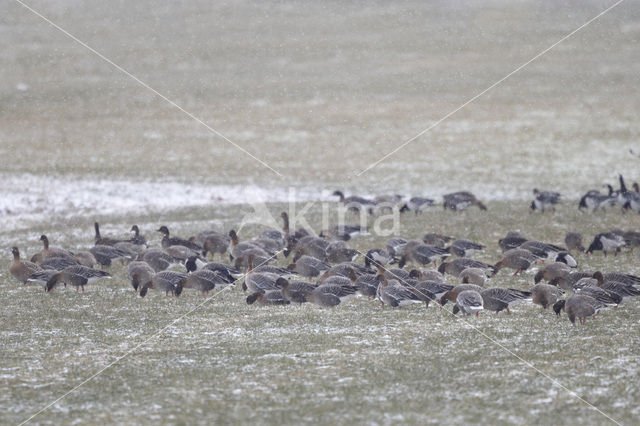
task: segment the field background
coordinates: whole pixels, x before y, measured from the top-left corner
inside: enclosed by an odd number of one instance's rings
[[[189,2],[178,6],[172,2],[33,1],[37,10],[280,172],[279,177],[11,0],[0,0],[0,245],[7,250],[0,263],[1,319],[0,422],[18,423],[134,347],[131,355],[36,418],[35,422],[292,423],[311,421],[326,423],[470,422],[501,423],[603,423],[605,418],[462,322],[433,309],[380,310],[376,303],[356,300],[329,311],[310,306],[279,308],[246,306],[238,290],[225,291],[142,347],[135,346],[204,300],[191,292],[176,300],[154,295],[135,299],[119,265],[113,268],[114,280],[78,294],[68,290],[46,295],[39,287],[19,287],[8,272],[12,244],[30,255],[39,248],[38,235],[46,232],[55,244],[77,249],[91,245],[93,220],[100,220],[105,234],[124,236],[132,223],[138,223],[156,244],[160,240],[153,232],[162,222],[182,236],[207,228],[236,228],[253,201],[265,200],[276,214],[292,192],[294,201],[328,200],[334,188],[365,194],[396,193],[437,197],[448,191],[470,188],[489,203],[489,212],[452,215],[438,209],[422,216],[403,216],[400,235],[414,238],[432,230],[487,243],[482,260],[498,260],[497,240],[509,230],[520,230],[529,237],[561,243],[566,231],[582,231],[586,239],[614,227],[639,230],[640,216],[616,211],[591,215],[577,213],[577,200],[585,190],[616,182],[620,172],[631,182],[639,179],[639,140],[640,8],[627,1],[360,177],[355,174],[444,116],[613,3],[609,2],[385,2]],[[580,327],[524,304],[511,317],[484,315],[469,322],[619,421],[630,424],[639,423],[638,301],[633,301]],[[555,215],[529,215],[527,207],[533,187],[558,190],[567,198]],[[639,272],[637,253],[624,253],[616,258],[578,257],[582,268]],[[501,273],[495,284],[527,288],[533,277],[513,278]],[[353,242],[360,250],[384,244],[384,238],[370,235]],[[320,209],[315,205],[308,218],[319,231]],[[249,226],[241,234],[247,239],[261,228]]]

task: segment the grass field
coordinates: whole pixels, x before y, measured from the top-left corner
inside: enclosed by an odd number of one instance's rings
[[[112,266],[113,280],[89,287],[84,294],[62,289],[47,295],[40,287],[19,285],[8,275],[8,255],[2,259],[0,291],[5,295],[1,316],[3,353],[0,366],[4,391],[0,397],[2,423],[14,423],[22,421],[114,361],[118,361],[33,420],[39,423],[105,422],[226,423],[470,423],[607,423],[608,419],[562,387],[569,389],[624,425],[638,423],[640,300],[606,311],[582,328],[528,303],[517,306],[511,316],[482,313],[479,318],[458,319],[435,307],[416,306],[401,310],[381,309],[379,302],[357,299],[327,310],[312,305],[277,307],[247,306],[239,289],[230,289],[204,297],[188,289],[177,299],[152,291],[144,300],[136,296],[124,276],[125,266]],[[528,214],[525,203],[490,203],[488,213],[471,210],[457,215],[437,209],[422,215],[402,215],[400,235],[418,237],[428,230],[469,237],[489,245],[479,258],[493,263],[500,258],[496,240],[508,230],[518,229],[528,237],[560,243],[566,230],[583,231],[586,240],[596,232],[614,227],[638,228],[640,216],[612,212],[585,216],[568,203],[553,215]],[[167,213],[160,217],[101,217],[105,234],[117,235],[137,221],[155,244],[160,242],[153,231],[160,222],[170,225],[178,235],[189,235],[214,223],[226,230],[237,225],[237,217],[247,206],[227,207],[219,217],[205,209]],[[617,270],[640,275],[637,254],[624,252],[616,257],[578,255],[581,270]],[[47,228],[51,239],[67,247],[89,247],[92,237],[90,221]],[[490,284],[528,288],[533,281],[533,270],[519,278],[502,271]],[[42,226],[9,238],[34,252]],[[361,250],[384,244],[384,238],[366,234],[351,243]],[[313,226],[321,219],[318,208],[308,217]],[[257,228],[243,230],[241,237],[257,233]],[[270,205],[272,212],[279,212],[284,205]]]

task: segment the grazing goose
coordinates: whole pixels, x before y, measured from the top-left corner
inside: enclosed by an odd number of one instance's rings
[[[604,273],[604,280],[621,282],[628,285],[633,286],[640,286],[640,277],[629,274],[614,272]]]
[[[439,301],[443,295],[454,288],[453,286],[438,281],[424,280],[415,283],[408,287],[411,292],[415,294],[418,298],[424,302],[427,309],[431,301]]]
[[[376,274],[361,274],[357,279],[354,284],[354,285],[358,287],[358,293],[363,296],[372,299],[376,297],[379,282]]]
[[[428,245],[432,245],[437,247],[444,248],[447,243],[454,240],[454,237],[446,236],[441,234],[435,233],[426,233],[422,238],[423,242]]]
[[[466,284],[474,284],[483,287],[487,280],[486,270],[481,268],[469,267],[461,271],[458,277],[461,283]]]
[[[187,280],[181,285],[185,288],[199,290],[204,295],[208,295],[211,290],[218,287],[224,287],[230,285],[230,284],[224,276],[217,272],[205,269],[202,269],[189,274]]]
[[[88,250],[92,253],[96,260],[101,266],[106,267],[110,266],[113,260],[133,260],[135,257],[135,255],[115,247],[111,245],[96,245]]]
[[[374,248],[367,252],[364,259],[365,263],[365,267],[369,268],[372,265],[377,267],[378,265],[385,266],[393,262],[393,258],[387,250],[379,248]]]
[[[206,234],[201,233],[196,237],[196,241],[200,243],[203,247],[202,256],[206,257],[208,252],[214,257],[217,253],[221,257],[225,255],[231,243],[231,238],[229,235],[215,231],[207,231]]]
[[[349,262],[355,260],[359,255],[359,251],[352,249],[347,246],[345,242],[341,241],[336,241],[329,244],[325,251],[325,261],[332,263],[336,263]]]
[[[331,238],[340,240],[344,241],[348,241],[353,238],[357,236],[362,234],[366,234],[368,231],[366,227],[362,227],[358,225],[337,225],[330,228],[327,233]],[[322,237],[325,235],[322,233],[318,236]]]
[[[155,274],[150,281],[143,284],[140,291],[140,297],[145,297],[149,289],[153,289],[163,291],[165,292],[165,296],[168,296],[170,292],[177,297],[181,294],[184,283],[187,279],[188,275],[184,273],[172,271],[162,271]]]
[[[453,276],[458,277],[462,271],[468,268],[479,268],[485,270],[494,271],[494,266],[483,262],[467,258],[457,258],[449,262],[443,262],[438,268],[438,272],[442,274],[448,274]]]
[[[312,292],[308,294],[307,298],[310,303],[318,304],[318,302],[322,302],[330,301],[334,298],[330,297],[327,298],[321,295],[331,295],[337,297],[341,303],[342,302],[348,299],[355,297],[358,287],[354,285],[333,283],[323,283],[315,288]],[[331,277],[335,279],[340,277]]]
[[[484,289],[478,285],[470,284],[461,284],[453,287],[442,295],[439,300],[442,307],[449,301],[456,301],[457,297],[461,292],[469,290],[475,291],[479,293]]]
[[[571,268],[567,264],[560,262],[555,262],[547,265],[536,273],[534,280],[535,284],[539,283],[543,279],[548,282],[549,282],[556,278],[560,277],[564,277],[571,273]]]
[[[27,280],[27,283],[34,283],[39,284],[45,286],[48,281],[56,274],[60,271],[48,269],[42,269],[44,270],[39,270],[30,275]]]
[[[416,215],[425,211],[430,207],[434,205],[434,200],[429,198],[421,197],[412,197],[409,201],[400,208],[400,213],[407,211],[414,211]]]
[[[221,263],[211,262],[203,265],[199,267],[196,257],[190,257],[185,264],[187,272],[194,272],[197,270],[209,270],[217,273],[221,277],[225,279],[227,283],[233,283],[236,279],[233,275],[240,275],[240,271],[232,267],[232,266]],[[269,272],[278,273],[278,272],[271,270],[269,265],[263,265],[254,269],[255,272]]]
[[[424,301],[421,298],[413,292],[407,287],[402,285],[397,280],[389,280],[383,275],[378,275],[379,284],[377,292],[377,296],[381,303],[383,309],[385,304],[385,303],[393,308],[397,307],[400,308],[415,303],[420,303]]]
[[[584,325],[587,317],[595,315],[598,311],[604,307],[604,304],[603,304],[592,297],[588,295],[577,293],[565,300],[558,301],[554,306],[554,310],[559,316],[561,308],[565,310],[571,323],[575,325],[576,317],[580,322],[580,324]]]
[[[303,255],[293,263],[288,266],[288,269],[294,271],[300,275],[306,277],[312,278],[318,276],[322,274],[331,268],[329,264],[318,259],[314,257]]]
[[[127,253],[132,257],[136,257],[141,254],[146,250],[146,246],[141,245],[137,245],[128,241],[125,241],[114,244],[113,247]]]
[[[592,286],[589,286],[578,289],[574,292],[577,294],[584,294],[590,296],[607,306],[616,306],[623,302],[623,297],[617,293],[611,292],[599,287]]]
[[[543,309],[547,309],[548,307],[553,305],[563,293],[559,288],[553,285],[540,283],[535,285],[531,288],[532,300],[533,303],[542,306]]]
[[[600,193],[600,191],[596,190],[591,190],[581,197],[578,207],[581,212],[583,208],[593,213],[599,209],[605,210],[605,207],[611,207],[615,205],[617,201],[617,197],[610,194],[614,191],[613,190],[609,185],[610,191],[609,195]]]
[[[280,288],[283,297],[295,303],[307,303],[307,295],[317,288],[317,285],[306,281],[295,281],[289,282],[286,278],[281,277],[276,280],[275,285],[276,287]]]
[[[451,244],[446,250],[451,253],[455,254],[456,256],[463,257],[467,257],[471,255],[477,251],[483,250],[484,245],[482,245],[466,239],[458,239],[451,243]]]
[[[18,247],[13,246],[11,250],[13,256],[13,260],[10,266],[10,272],[13,277],[24,284],[26,284],[29,277],[34,273],[42,269],[35,263],[28,261],[22,261],[20,258],[20,253]]]
[[[263,305],[287,305],[291,302],[283,296],[279,290],[270,290],[268,291],[258,291],[246,297],[246,303],[249,305],[256,303]]]
[[[414,269],[409,272],[409,278],[420,280],[436,281],[437,282],[444,283],[445,281],[443,274],[435,270],[428,270],[426,271]]]
[[[386,245],[387,251],[392,258],[400,257],[404,254],[407,242],[407,240],[402,238],[397,237],[393,237],[386,241]]]
[[[323,291],[324,289],[320,290],[316,289],[309,293],[305,296],[307,301],[312,304],[324,307],[332,307],[336,306],[341,303],[340,297],[332,293]]]
[[[517,249],[522,249],[527,250],[534,254],[537,257],[541,259],[551,258],[555,258],[559,253],[566,252],[566,249],[552,244],[541,242],[542,241],[529,240],[520,245]]]
[[[90,251],[86,250],[80,250],[82,251],[77,251],[74,256],[75,258],[81,265],[92,268],[98,263],[95,257]]]
[[[353,196],[345,197],[341,191],[335,190],[332,195],[339,197],[339,202],[343,203],[348,210],[353,212],[357,214],[361,214],[361,211],[365,211],[372,215],[373,209],[375,207],[375,203],[371,200],[366,199],[362,197],[357,196]]]
[[[136,245],[141,246],[147,247],[147,241],[145,236],[140,234],[140,230],[138,226],[134,224],[129,231],[134,233],[133,237],[129,240],[129,242]]]
[[[482,290],[480,293],[482,297],[484,309],[498,313],[503,310],[510,314],[509,306],[532,297],[532,293],[511,288],[492,287]]]
[[[107,237],[102,237],[100,233],[99,227],[99,223],[95,221],[94,225],[95,235],[94,240],[95,238],[95,245],[104,245],[111,246],[117,243],[125,241],[120,239],[115,239]]]
[[[47,236],[43,234],[40,236],[40,240],[43,242],[43,249],[39,252],[33,255],[30,261],[36,263],[41,263],[45,260],[51,258],[74,258],[74,254],[69,251],[58,247],[50,247],[49,240]]]
[[[163,225],[155,231],[160,233],[164,235],[161,241],[162,248],[166,249],[168,247],[178,245],[184,246],[190,249],[198,252],[202,252],[203,248],[199,245],[191,241],[176,237],[171,237],[170,232],[167,226]]]
[[[561,198],[561,194],[557,192],[549,191],[541,191],[536,188],[533,189],[534,199],[529,207],[533,212],[537,209],[544,213],[545,209],[551,208],[552,211],[555,211],[555,205],[559,203]]]
[[[584,252],[585,250],[582,240],[582,236],[580,233],[572,232],[567,232],[565,238],[565,243],[569,252],[573,251]]]
[[[190,258],[194,256],[196,263],[200,262],[203,266],[205,263],[199,255],[199,252],[195,251],[188,247],[180,245],[172,245],[164,248],[164,252],[171,256],[175,260],[183,264]]]
[[[599,250],[603,251],[605,256],[607,255],[607,252],[614,250],[614,256],[620,251],[620,247],[624,246],[625,242],[623,237],[612,232],[607,233],[603,233],[597,234],[587,250],[586,249],[586,253],[589,254]]]
[[[240,242],[236,231],[232,229],[229,233],[231,239],[230,250],[230,259],[232,260],[238,258],[245,257],[245,252],[252,251],[254,257],[258,257],[258,252],[262,252],[261,257],[265,258],[269,258],[269,254],[265,250],[258,246],[252,243],[248,242]]]
[[[509,231],[504,238],[500,239],[498,243],[503,252],[512,249],[517,248],[521,245],[527,241],[527,239],[523,237],[517,232],[513,231]]]
[[[148,282],[152,279],[156,272],[149,264],[143,261],[133,261],[128,265],[127,272],[127,276],[130,280],[133,288],[137,292],[141,285]]]
[[[157,272],[163,271],[170,268],[177,266],[181,266],[182,264],[171,256],[160,249],[156,248],[152,248],[147,250],[142,256],[142,260],[147,263]]]
[[[471,315],[475,313],[476,317],[479,316],[479,312],[484,309],[484,304],[482,295],[478,292],[474,290],[466,290],[459,293],[456,299],[456,304],[454,305],[452,313],[455,314],[459,311],[466,315]]]
[[[262,266],[267,264],[277,257],[274,255],[270,255],[263,250],[259,248],[249,249],[243,251],[241,256],[235,258],[234,266],[237,270],[245,266],[248,268],[248,261],[249,257],[253,257],[255,265]]]
[[[41,263],[41,267],[44,269],[60,271],[70,266],[79,265],[81,263],[74,258],[53,257],[45,260]],[[86,264],[82,266],[87,266]]]
[[[291,238],[298,240],[302,238],[308,236],[313,234],[307,230],[303,228],[297,229],[291,232],[290,228],[289,217],[287,212],[281,212],[281,217],[283,220],[283,230],[284,236],[287,241]]]
[[[503,258],[494,265],[494,271],[491,276],[496,275],[501,269],[505,268],[514,269],[515,271],[513,275],[517,275],[528,269],[533,263],[537,261],[537,257],[528,250],[515,248],[515,249],[507,250],[504,254]]]
[[[442,259],[451,255],[446,250],[435,246],[428,245],[416,240],[412,240],[407,243],[405,250],[405,254],[399,259],[398,266],[401,268],[408,262],[416,263],[422,265],[426,265],[434,262],[434,267],[438,259]]]
[[[412,279],[410,272],[402,269],[396,268],[392,268],[382,269],[382,272],[380,272],[380,266],[378,269],[378,274],[384,274],[388,280],[396,280],[402,282]]]
[[[50,292],[57,284],[62,283],[74,286],[77,292],[79,286],[84,293],[84,285],[92,284],[102,279],[112,277],[107,272],[94,269],[79,265],[75,265],[66,268],[52,275],[46,284],[45,291]]]
[[[322,237],[309,236],[305,237],[294,243],[292,239],[290,246],[285,251],[285,256],[288,257],[288,253],[295,250],[295,254],[293,260],[295,263],[301,256],[306,255],[314,257],[318,259],[324,259],[326,256],[326,249],[331,243],[330,241]]]
[[[258,273],[253,270],[253,256],[250,256],[248,270],[244,277],[244,283],[243,288],[254,293],[260,291],[264,292],[272,290],[279,290],[275,285],[276,280],[280,277],[276,274],[268,273]]]
[[[476,206],[481,210],[487,210],[486,206],[477,199],[474,194],[467,191],[462,191],[446,194],[443,197],[444,202],[442,207],[455,211],[461,211],[472,205]]]
[[[622,301],[626,301],[628,298],[633,297],[640,296],[640,287],[635,284],[630,284],[621,280],[614,280],[615,275],[607,274],[603,275],[600,271],[596,271],[592,276],[596,281],[595,283],[591,282],[591,284],[610,292],[617,294],[622,298]],[[608,276],[612,278],[607,278]]]
[[[581,279],[586,278],[592,278],[591,274],[587,272],[575,271],[577,272],[571,272],[566,275],[560,275],[553,278],[549,281],[549,285],[556,286],[564,290],[572,292],[574,291],[574,287]]]
[[[576,260],[572,255],[567,252],[560,252],[555,256],[554,261],[554,262],[563,263],[567,265],[568,267],[573,268],[577,268],[578,264]]]

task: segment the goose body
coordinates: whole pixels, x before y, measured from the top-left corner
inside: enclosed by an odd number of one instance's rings
[[[162,250],[157,248],[149,249],[142,255],[142,260],[149,264],[156,272],[160,272],[175,266],[181,266],[181,262],[180,262]]]
[[[167,247],[174,246],[184,246],[188,248],[197,252],[202,252],[203,248],[198,244],[191,241],[176,237],[171,237],[170,232],[167,226],[161,225],[157,231],[164,235],[161,241],[162,248],[166,249]]]
[[[184,273],[172,271],[162,271],[155,274],[150,281],[142,285],[140,292],[140,296],[144,298],[147,293],[148,289],[153,289],[165,292],[165,297],[170,293],[177,297],[181,294],[184,283],[188,277],[188,275]]]
[[[554,305],[558,299],[562,294],[562,290],[552,285],[540,283],[535,285],[531,288],[532,302],[541,306],[546,309],[550,306]]]
[[[283,296],[279,290],[271,290],[267,291],[258,291],[253,293],[246,298],[246,303],[250,305],[256,303],[263,305],[286,305],[291,304],[289,300],[283,297]]]
[[[476,252],[484,249],[484,245],[482,245],[466,239],[460,239],[453,241],[447,250],[457,256],[462,257],[466,257],[471,255]]]
[[[443,197],[444,202],[443,205],[445,209],[449,209],[455,211],[461,211],[465,209],[470,206],[477,206],[481,210],[487,210],[486,206],[477,199],[474,194],[467,191],[462,191],[446,194]]]
[[[10,265],[10,272],[13,277],[24,284],[26,284],[29,277],[34,273],[42,269],[35,263],[28,261],[22,261],[20,258],[20,253],[18,247],[12,247],[13,262]]]
[[[533,192],[534,194],[534,199],[532,202],[530,207],[532,211],[540,210],[543,214],[545,210],[550,208],[555,212],[555,206],[560,202],[561,198],[561,194],[557,192],[541,190],[534,188]]]
[[[569,252],[573,251],[584,252],[585,248],[582,241],[582,234],[575,232],[567,232],[565,238],[565,243]]]
[[[45,291],[50,292],[56,284],[62,283],[76,287],[76,292],[80,287],[84,293],[84,287],[89,284],[92,284],[102,279],[112,277],[107,272],[94,269],[79,265],[76,265],[65,268],[50,277],[46,284]]]
[[[587,250],[586,251],[587,254],[592,253],[595,251],[603,251],[605,256],[607,255],[607,252],[613,251],[617,255],[621,247],[625,245],[625,242],[623,237],[619,235],[612,232],[604,233],[597,234]]]
[[[452,275],[458,277],[463,270],[469,268],[477,268],[494,272],[494,266],[483,262],[467,258],[457,258],[449,262],[444,262],[438,267],[438,271],[442,274],[447,274]]]
[[[127,276],[131,282],[131,284],[135,291],[137,291],[144,284],[148,282],[152,279],[156,272],[147,262],[141,261],[133,261],[128,265],[127,270]]]
[[[475,313],[476,317],[484,308],[484,304],[482,296],[480,293],[474,290],[466,290],[459,293],[456,299],[456,303],[454,306],[453,311],[454,315],[458,310],[465,315],[471,315]]]
[[[484,309],[498,313],[503,310],[505,310],[510,313],[509,308],[514,304],[532,297],[532,293],[515,289],[499,287],[493,287],[482,290],[480,293],[482,297]]]
[[[400,213],[407,211],[414,211],[416,215],[425,211],[430,207],[434,205],[434,200],[430,198],[422,197],[412,197],[409,201],[400,208]]]
[[[306,277],[312,278],[320,275],[330,269],[332,267],[330,265],[316,258],[309,256],[304,255],[295,262],[289,265],[287,269],[294,271],[300,275]]]

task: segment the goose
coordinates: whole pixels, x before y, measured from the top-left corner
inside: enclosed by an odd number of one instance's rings
[[[275,285],[276,280],[280,277],[276,274],[268,273],[258,273],[253,270],[253,256],[249,256],[248,265],[248,271],[245,275],[243,289],[247,289],[253,293],[261,291],[264,292],[272,290],[279,290]]]
[[[630,274],[614,272],[603,273],[605,280],[616,281],[632,286],[640,286],[640,277],[635,276]]]
[[[339,296],[330,292],[325,292],[323,288],[320,290],[317,288],[306,295],[305,297],[308,302],[318,306],[327,307],[334,307],[340,304],[341,300]]]
[[[263,250],[259,248],[249,249],[243,251],[241,256],[235,258],[234,266],[237,270],[245,266],[248,268],[249,262],[248,263],[249,257],[253,257],[255,265],[263,266],[274,260],[276,257],[276,255],[270,255]]]
[[[203,247],[202,256],[206,257],[209,252],[214,257],[217,253],[221,257],[225,255],[231,243],[231,238],[229,235],[215,231],[206,231],[198,234],[196,237],[196,241]]]
[[[586,253],[589,254],[599,250],[603,251],[605,256],[607,255],[607,252],[614,250],[614,257],[620,251],[620,247],[624,246],[625,242],[623,237],[612,232],[607,233],[603,233],[597,234],[587,250],[586,249]]]
[[[482,295],[478,292],[474,290],[466,290],[459,293],[456,299],[456,304],[454,305],[452,313],[455,314],[459,311],[466,315],[471,315],[475,313],[476,317],[479,316],[479,312],[484,309],[484,304]]]
[[[106,245],[111,246],[117,243],[124,241],[125,240],[111,238],[107,237],[102,237],[100,233],[99,224],[100,223],[96,222],[94,224],[95,235],[94,239],[95,241],[95,245]]]
[[[381,212],[387,212],[391,213],[402,201],[404,197],[398,194],[382,194],[374,197],[373,202],[375,205],[375,210]]]
[[[619,201],[623,208],[624,211],[630,209],[637,212],[640,212],[640,194],[635,191],[628,191],[624,182],[622,175],[619,175],[620,185],[620,190]]]
[[[402,238],[397,237],[393,237],[386,241],[386,245],[387,251],[392,258],[400,257],[404,254],[407,242],[407,240]]]
[[[586,272],[578,271],[570,272],[569,274],[557,276],[549,281],[550,285],[558,287],[564,290],[572,292],[574,291],[574,287],[581,279],[586,278],[592,278],[592,274]]]
[[[614,191],[613,190],[609,185],[610,191],[609,195],[600,193],[600,191],[596,190],[590,190],[585,194],[580,199],[578,207],[581,212],[585,208],[592,213],[600,209],[605,210],[606,207],[613,207],[616,203],[617,197],[610,194]]]
[[[188,259],[185,265],[187,272],[194,272],[198,270],[209,270],[216,273],[228,283],[233,283],[236,279],[233,275],[240,275],[240,271],[232,266],[221,263],[211,262],[199,266],[197,257],[193,256]],[[269,265],[263,265],[253,269],[256,272],[265,272],[280,273],[279,270],[284,270],[280,267],[277,271],[271,270]]]
[[[437,247],[444,248],[447,243],[454,240],[454,237],[446,236],[441,234],[435,233],[426,233],[422,238],[423,242],[428,245],[432,245]]]
[[[369,268],[371,266],[379,266],[377,265],[385,266],[393,262],[393,258],[386,249],[379,248],[369,249],[364,258],[365,263],[365,267]]]
[[[40,266],[44,269],[60,271],[70,266],[80,265],[80,262],[74,258],[53,257],[47,259],[42,262]]]
[[[512,288],[492,287],[491,288],[483,289],[480,293],[482,297],[484,309],[498,313],[503,310],[510,314],[509,308],[514,304],[523,300],[530,299],[533,293]]]
[[[341,241],[336,241],[329,244],[325,251],[325,260],[330,263],[336,263],[349,262],[355,260],[359,256],[360,252],[356,250],[352,249],[347,246],[345,242]]]
[[[280,251],[284,248],[284,240],[280,241],[280,240],[262,237],[251,239],[250,243],[260,248],[270,255],[273,255]]]
[[[590,296],[607,306],[616,306],[623,302],[623,297],[617,293],[611,292],[599,287],[595,286],[588,286],[576,290],[574,294],[584,294]]]
[[[81,265],[92,268],[98,263],[95,257],[90,251],[86,250],[83,250],[75,252],[74,256],[75,258]]]
[[[487,280],[486,270],[481,268],[469,267],[461,271],[458,277],[461,283],[466,284],[474,284],[483,287]]]
[[[584,252],[585,250],[582,240],[582,234],[575,232],[567,232],[564,240],[566,245],[569,252],[573,251]]]
[[[573,268],[577,268],[578,264],[576,260],[570,253],[566,252],[560,252],[555,256],[554,261],[554,262],[563,263],[567,265],[568,267]]]
[[[160,272],[170,268],[183,265],[171,256],[160,249],[156,248],[152,248],[145,251],[141,258],[144,261],[150,265],[156,272]]]
[[[373,213],[373,208],[375,207],[375,203],[371,200],[361,197],[357,196],[353,196],[345,197],[342,191],[335,190],[332,195],[339,197],[339,201],[349,210],[359,215],[363,210],[371,214]]]
[[[279,290],[270,290],[268,291],[258,291],[246,297],[246,303],[249,305],[256,303],[264,305],[287,305],[291,302],[283,296]]]
[[[639,247],[640,247],[640,232],[632,231],[622,231],[620,235],[622,235],[622,236],[625,241],[625,246],[629,248],[632,252],[634,248]]]
[[[395,280],[389,280],[383,275],[378,275],[379,285],[378,284],[377,296],[381,303],[382,308],[384,308],[385,303],[393,308],[397,307],[400,308],[415,303],[419,303],[423,302],[420,297],[413,292],[408,288],[400,284]]]
[[[135,291],[137,292],[141,285],[148,282],[152,279],[156,272],[147,262],[141,261],[133,261],[128,265],[127,270],[127,276],[131,282],[131,284]]]
[[[361,274],[357,279],[354,284],[354,285],[358,287],[358,293],[364,297],[371,299],[376,298],[377,290],[379,282],[376,274]]]
[[[631,297],[640,296],[640,287],[634,284],[625,283],[624,281],[619,281],[612,278],[606,278],[612,274],[603,275],[600,271],[596,271],[592,276],[597,282],[591,284],[610,292],[614,293],[620,296],[623,299],[620,301],[625,301]]]
[[[436,270],[428,270],[426,271],[414,269],[409,272],[409,278],[420,280],[436,281],[437,282],[444,283],[445,281],[443,274]]]
[[[35,272],[30,275],[27,279],[27,283],[34,283],[39,284],[45,286],[48,281],[56,274],[60,271],[49,269],[43,269]]]
[[[257,256],[258,252],[262,252],[261,257],[268,258],[269,254],[264,250],[260,247],[252,243],[248,242],[240,242],[236,231],[232,229],[228,232],[231,239],[230,250],[230,260],[243,257],[246,251],[252,250],[255,258]]]
[[[555,258],[559,253],[566,252],[566,249],[562,247],[548,243],[540,242],[542,241],[529,240],[518,246],[518,249],[522,249],[527,250],[534,254],[537,257],[541,259],[551,258]]]
[[[301,256],[306,255],[314,257],[318,259],[324,259],[326,256],[326,250],[331,242],[323,237],[308,236],[301,239],[293,245],[290,245],[287,250],[290,252],[295,250],[295,254],[293,258],[293,262],[296,262]],[[286,250],[284,255],[288,257]]]
[[[396,268],[383,268],[381,273],[379,266],[379,270],[378,274],[384,274],[388,280],[396,280],[401,282],[406,281],[412,278],[409,272],[402,269]]]
[[[29,261],[22,261],[20,258],[20,253],[18,247],[13,246],[11,250],[13,256],[13,260],[10,266],[10,272],[13,277],[24,284],[26,284],[29,277],[34,273],[42,269],[37,264]]]
[[[560,262],[555,262],[547,265],[536,273],[534,280],[535,284],[539,283],[543,279],[548,282],[549,282],[558,277],[565,277],[571,272],[571,268],[567,264]]]
[[[503,252],[508,250],[513,249],[518,247],[527,241],[527,239],[523,237],[517,232],[513,231],[509,231],[504,238],[500,239],[498,243]]]
[[[135,244],[128,241],[125,241],[114,244],[113,247],[127,253],[132,257],[136,257],[142,253],[146,250],[146,246],[140,245]]]
[[[441,306],[443,306],[449,301],[453,301],[455,302],[459,294],[464,291],[471,290],[479,293],[484,289],[478,285],[470,284],[461,284],[451,288],[451,289],[447,291],[440,297],[439,301]]]
[[[408,242],[405,249],[405,253],[398,262],[398,266],[401,268],[408,262],[416,263],[422,265],[426,265],[432,263],[436,264],[437,260],[445,258],[451,255],[446,250],[438,247],[425,244],[420,241],[414,240]]]
[[[89,250],[101,266],[106,267],[111,266],[112,260],[132,260],[136,257],[133,254],[126,252],[111,245],[96,245],[90,248]]]
[[[185,288],[199,290],[203,295],[207,296],[212,289],[219,287],[225,287],[231,285],[224,276],[220,273],[205,269],[203,269],[190,273],[182,285]]]
[[[559,203],[561,198],[562,197],[560,193],[551,191],[542,191],[536,188],[533,189],[534,199],[530,206],[531,211],[540,210],[543,214],[546,209],[551,208],[552,211],[555,211],[555,205]]]
[[[458,239],[453,241],[450,246],[446,250],[450,253],[452,253],[460,257],[467,257],[471,255],[476,252],[484,249],[484,245],[482,245],[466,239]]]
[[[468,207],[473,205],[477,206],[481,210],[487,210],[486,206],[481,202],[477,199],[475,195],[467,191],[462,191],[446,194],[443,197],[444,202],[443,205],[444,209],[449,209],[455,211],[460,211],[464,210]]]
[[[581,325],[584,325],[587,317],[597,314],[604,306],[603,304],[592,297],[584,294],[575,294],[565,300],[558,301],[554,306],[554,310],[558,316],[563,308],[564,309],[571,323],[574,325],[577,317]]]
[[[74,286],[78,292],[78,286],[84,293],[84,287],[89,284],[92,284],[104,278],[111,278],[111,275],[104,271],[97,270],[79,265],[75,265],[66,268],[52,275],[45,285],[45,292],[51,292],[55,285],[62,283]]]
[[[330,269],[330,265],[314,257],[303,255],[293,263],[288,266],[288,269],[294,271],[300,275],[306,277],[312,278],[320,275],[326,271]]]
[[[409,201],[402,206],[399,211],[402,213],[406,211],[414,211],[416,215],[425,211],[431,206],[433,206],[435,201],[433,199],[424,197],[412,197]]]
[[[439,281],[425,280],[422,281],[419,281],[408,287],[410,291],[414,294],[421,300],[425,302],[425,308],[428,308],[430,301],[440,301],[442,296],[454,288],[452,286]]]
[[[357,225],[337,225],[330,228],[327,233],[331,238],[347,241],[359,235],[365,234],[368,232],[367,228]],[[323,237],[325,233],[322,233],[318,236]]]
[[[532,300],[533,303],[542,306],[543,309],[547,309],[548,307],[553,305],[563,293],[559,288],[553,285],[540,283],[535,285],[531,288]]]
[[[179,262],[183,264],[190,258],[195,258],[196,263],[200,262],[203,264],[205,263],[200,256],[199,252],[195,251],[188,247],[181,245],[172,245],[164,248],[164,252],[171,256],[174,260]]]
[[[494,266],[483,262],[467,258],[457,258],[449,262],[443,262],[438,268],[438,272],[442,274],[448,274],[453,276],[458,277],[462,271],[468,268],[477,268],[485,270],[494,271]]]
[[[189,276],[185,273],[173,271],[162,271],[155,274],[150,281],[143,284],[140,291],[140,297],[145,297],[149,289],[153,289],[163,291],[165,292],[165,296],[169,296],[170,291],[176,298],[181,294],[184,283]]]
[[[340,302],[342,302],[348,299],[355,297],[358,287],[353,285],[343,285],[339,284],[323,283],[317,287],[309,294],[307,298],[310,303],[317,304],[321,304],[324,302],[334,300],[331,296],[326,297],[322,295],[331,295],[337,297]],[[338,278],[337,276],[332,278]]]
[[[288,213],[283,211],[280,216],[283,220],[283,231],[285,239],[293,238],[298,240],[301,238],[311,235],[313,233],[303,228],[297,229],[291,232],[290,228],[289,217]]]
[[[515,271],[513,275],[517,275],[528,269],[538,258],[528,250],[515,248],[515,249],[507,250],[504,254],[503,258],[494,265],[494,271],[491,276],[496,275],[501,269],[505,268],[514,269]]]
[[[129,231],[134,233],[134,234],[130,240],[129,238],[129,242],[136,245],[141,246],[147,247],[147,241],[145,236],[141,234],[138,225],[134,224]]]
[[[37,263],[41,263],[45,260],[49,258],[55,257],[64,258],[74,258],[74,254],[69,251],[58,247],[50,247],[49,238],[44,234],[40,236],[40,239],[43,243],[43,249],[39,252],[35,254],[31,257],[31,262]]]
[[[275,281],[275,286],[279,288],[282,294],[282,296],[294,303],[306,303],[308,294],[317,288],[317,285],[306,281],[295,281],[289,282],[286,278],[280,277]]]
[[[155,231],[160,233],[164,235],[161,241],[162,248],[166,249],[168,247],[178,245],[184,246],[190,249],[198,252],[202,252],[203,248],[199,245],[191,241],[176,237],[171,237],[170,232],[167,226],[163,225]]]
[[[319,277],[318,281],[320,282],[332,276],[341,276],[349,279],[353,281],[357,279],[358,275],[362,273],[370,273],[374,272],[370,270],[358,271],[355,266],[360,266],[356,264],[346,263],[342,263],[334,266],[327,270]]]

